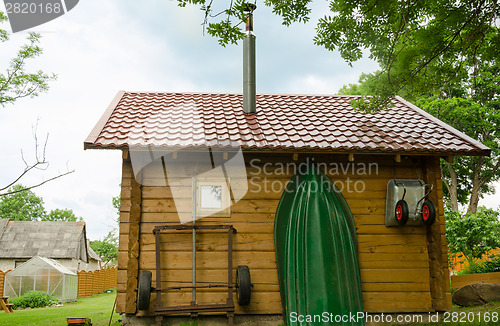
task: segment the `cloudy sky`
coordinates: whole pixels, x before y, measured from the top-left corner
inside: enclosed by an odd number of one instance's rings
[[[83,150],[83,143],[91,130],[118,91],[168,91],[241,92],[242,78],[242,45],[223,47],[219,46],[216,39],[203,35],[201,24],[204,16],[197,7],[179,8],[173,0],[133,1],[129,0],[111,1],[84,0],[65,15],[32,30],[42,34],[41,46],[45,50],[42,56],[30,62],[29,67],[57,74],[59,79],[51,83],[50,91],[34,99],[23,99],[12,105],[0,108],[0,146],[1,150],[0,171],[0,186],[10,183],[24,168],[21,151],[28,162],[34,161],[35,149],[33,127],[38,123],[38,139],[43,140],[48,133],[49,139],[46,154],[51,166],[45,171],[31,174],[21,181],[26,185],[33,184],[69,169],[77,172],[35,189],[36,193],[44,198],[46,209],[70,208],[87,222],[88,239],[101,238],[114,227],[115,214],[110,199],[119,194],[121,151]],[[336,52],[330,52],[313,44],[315,21],[327,10],[326,2],[315,7],[309,24],[297,24],[287,28],[261,3],[254,16],[254,29],[257,36],[257,91],[261,93],[299,93],[334,94],[345,84],[357,82],[361,72],[373,72],[378,65],[366,58],[349,67]],[[26,37],[26,31],[12,34],[10,41],[1,45],[0,68],[6,66]],[[496,208],[500,200],[489,195],[481,203]],[[5,24],[1,27],[10,31],[10,26]],[[5,10],[1,2],[0,10]]]

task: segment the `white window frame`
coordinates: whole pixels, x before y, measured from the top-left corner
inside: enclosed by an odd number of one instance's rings
[[[230,208],[231,204],[230,195],[228,187],[226,180],[216,179],[202,179],[196,181],[196,217],[230,217]],[[221,208],[203,208],[201,204],[201,200],[202,198],[201,194],[201,190],[203,186],[221,186]]]

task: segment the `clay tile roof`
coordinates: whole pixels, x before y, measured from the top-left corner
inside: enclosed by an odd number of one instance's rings
[[[215,146],[228,146],[229,142],[237,142],[245,150],[283,150],[380,152],[391,153],[421,153],[441,155],[489,155],[490,149],[399,97],[393,98],[393,108],[373,114],[366,114],[354,111],[350,105],[350,100],[357,97],[340,95],[294,95],[262,94],[257,96],[257,114],[243,114],[241,94],[128,92],[120,91],[112,102],[85,142],[85,148],[126,148],[131,146],[192,147]]]

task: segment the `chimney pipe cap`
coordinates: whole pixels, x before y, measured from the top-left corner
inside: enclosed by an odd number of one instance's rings
[[[250,13],[254,11],[257,7],[256,4],[252,3],[245,3],[243,6],[243,10],[244,12],[248,12]]]

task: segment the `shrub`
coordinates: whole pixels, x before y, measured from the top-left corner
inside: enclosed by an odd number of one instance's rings
[[[43,291],[30,291],[19,297],[10,299],[9,302],[13,304],[14,309],[21,307],[21,308],[25,308],[29,307],[34,308],[49,306],[61,302],[56,298]]]
[[[456,274],[460,275],[469,274],[487,273],[496,272],[500,272],[500,255],[496,255],[490,260],[488,260],[476,262],[475,261],[471,264],[465,267],[461,271]]]
[[[490,260],[486,261],[483,263],[484,267],[484,269],[483,273],[496,272],[500,272],[500,255],[497,255]]]
[[[500,222],[499,220],[500,212],[483,207],[478,207],[476,214],[466,213],[465,214],[447,209],[445,210],[446,238],[450,252],[454,254],[462,254],[472,266],[474,259],[480,259],[490,251],[500,247]]]

